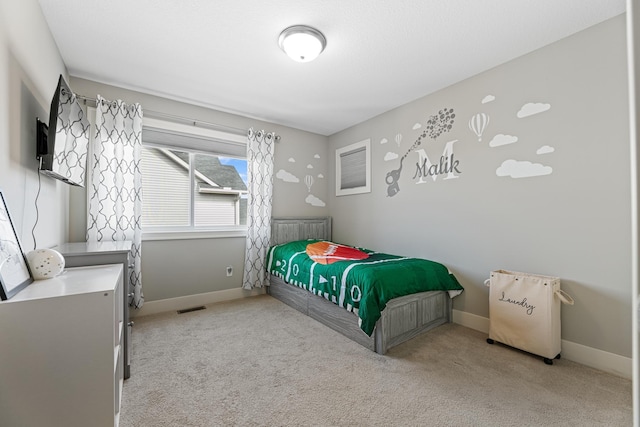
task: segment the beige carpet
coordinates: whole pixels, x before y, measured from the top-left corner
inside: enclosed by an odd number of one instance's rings
[[[540,358],[500,345],[486,344],[486,335],[455,324],[441,326],[391,350],[385,357],[372,352],[266,295],[243,300],[211,305],[205,310],[183,314],[170,313],[137,318],[132,337],[132,374],[124,386],[120,425],[124,427],[164,426],[546,426],[632,426],[632,382],[563,359],[555,360],[553,366],[545,365]]]

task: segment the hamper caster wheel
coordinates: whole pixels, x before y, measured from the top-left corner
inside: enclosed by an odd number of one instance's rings
[[[543,359],[545,364],[549,365],[553,365],[553,360],[548,358],[545,358]]]
[[[561,359],[561,354],[560,353],[554,358],[557,359]]]
[[[487,343],[492,344],[494,344],[494,340],[490,338],[488,338],[486,339]]]

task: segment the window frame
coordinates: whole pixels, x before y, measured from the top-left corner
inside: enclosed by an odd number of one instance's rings
[[[142,146],[154,148],[181,151],[189,154],[189,185],[190,189],[189,200],[189,226],[175,226],[143,227],[142,234],[142,241],[177,240],[211,238],[229,238],[246,237],[247,225],[205,226],[194,226],[195,212],[194,191],[196,191],[195,176],[192,159],[197,154],[210,155],[220,157],[246,159],[246,157],[219,152],[223,150],[208,150],[201,144],[190,145],[186,143],[176,144],[169,144],[153,142],[145,142],[144,135],[142,141]],[[211,140],[217,146],[228,144],[232,146],[241,146],[246,147],[246,136],[210,129],[150,118],[143,118],[143,135],[145,128],[160,133],[195,137],[200,141]],[[143,190],[144,188],[144,175],[143,177]]]

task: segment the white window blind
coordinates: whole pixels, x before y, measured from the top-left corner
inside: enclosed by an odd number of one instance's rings
[[[149,119],[145,118],[143,125],[143,143],[190,150],[242,158],[246,158],[246,136],[223,132],[214,130],[154,119]]]
[[[371,186],[370,144],[370,139],[368,139],[340,148],[336,149],[336,195],[340,196],[371,192]]]
[[[366,155],[366,147],[361,147],[352,151],[340,154],[341,163],[342,167],[340,187],[342,189],[351,189],[364,186],[366,185],[366,164],[367,160]]]

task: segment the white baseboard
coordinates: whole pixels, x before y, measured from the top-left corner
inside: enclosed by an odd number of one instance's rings
[[[453,312],[453,323],[459,324],[466,327],[488,334],[489,330],[489,319],[487,318],[454,309]]]
[[[562,340],[561,346],[562,350],[562,358],[569,360],[609,373],[628,379],[632,379],[632,358],[622,356],[579,344],[566,340]],[[489,319],[484,317],[464,312],[457,310],[453,310],[453,322],[487,334],[489,333]]]
[[[231,289],[211,292],[161,300],[145,302],[141,309],[131,310],[130,315],[132,318],[142,316],[180,310],[203,305],[261,295],[266,293],[265,288],[257,288],[251,291],[244,290],[240,288]]]

